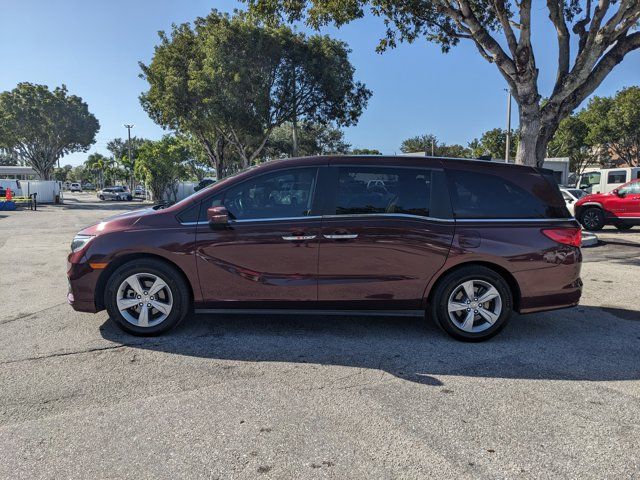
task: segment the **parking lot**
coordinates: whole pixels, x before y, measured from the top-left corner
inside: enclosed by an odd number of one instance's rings
[[[608,228],[599,234],[601,245],[584,250],[584,297],[578,308],[513,318],[503,333],[485,344],[457,343],[428,322],[415,318],[233,315],[192,317],[167,336],[146,339],[127,336],[114,327],[105,312],[94,315],[75,312],[66,304],[65,262],[71,239],[79,229],[109,215],[141,206],[139,202],[100,202],[91,194],[66,195],[65,206],[43,206],[37,210],[0,213],[0,478],[127,477],[224,478],[637,478],[640,464],[640,227],[624,233]]]

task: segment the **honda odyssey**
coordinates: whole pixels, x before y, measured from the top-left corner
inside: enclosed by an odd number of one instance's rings
[[[310,311],[325,314],[345,313],[426,315],[456,339],[478,341],[492,337],[504,327],[513,311],[527,313],[576,306],[581,294],[581,226],[569,215],[551,170],[489,162],[416,157],[318,157],[271,161],[221,181],[173,205],[134,211],[104,220],[77,233],[68,258],[69,302],[77,311],[94,312],[106,309],[112,320],[124,330],[135,335],[157,335],[177,325],[189,313]]]

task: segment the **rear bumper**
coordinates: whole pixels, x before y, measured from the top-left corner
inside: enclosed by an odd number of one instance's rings
[[[572,307],[578,305],[582,292],[583,283],[580,277],[580,271],[581,263],[577,262],[576,264],[560,265],[554,267],[514,273],[514,277],[520,286],[521,296],[517,311],[523,314]]]

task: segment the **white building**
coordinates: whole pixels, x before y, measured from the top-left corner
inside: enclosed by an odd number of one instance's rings
[[[38,180],[41,178],[36,171],[30,167],[22,166],[0,166],[0,178],[8,179],[27,180]]]

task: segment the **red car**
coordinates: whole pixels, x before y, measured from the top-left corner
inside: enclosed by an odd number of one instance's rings
[[[575,216],[587,230],[600,230],[607,224],[613,225],[621,230],[627,230],[636,225],[640,225],[640,179],[630,181],[609,193],[588,195],[575,202]]]
[[[95,312],[105,309],[122,329],[136,335],[157,335],[175,326],[190,312],[304,311],[323,314],[366,313],[428,315],[449,334],[461,340],[476,341],[492,337],[504,327],[513,310],[524,313],[576,306],[581,295],[581,228],[568,212],[551,171],[499,163],[417,157],[351,157],[347,156],[275,160],[221,181],[168,208],[149,208],[114,217],[82,230],[73,241],[68,259],[69,303],[78,311]]]

